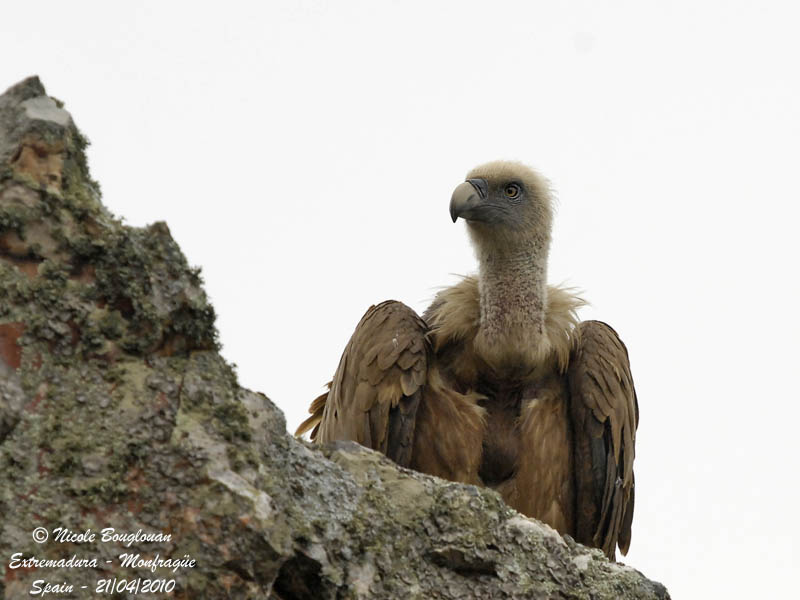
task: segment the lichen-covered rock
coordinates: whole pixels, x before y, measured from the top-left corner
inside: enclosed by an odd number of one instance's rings
[[[213,311],[202,289],[198,271],[190,268],[162,222],[140,230],[122,225],[101,205],[98,185],[89,177],[84,150],[86,142],[59,101],[49,98],[37,78],[29,78],[0,96],[0,553],[6,563],[0,591],[5,598],[21,598],[47,590],[61,598],[85,598],[97,595],[199,598],[668,598],[666,590],[628,567],[608,562],[599,551],[587,549],[510,509],[491,491],[450,483],[399,468],[380,455],[348,442],[316,449],[287,435],[282,414],[265,396],[239,388],[234,372],[218,355]]]

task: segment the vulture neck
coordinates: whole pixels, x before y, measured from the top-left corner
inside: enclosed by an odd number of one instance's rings
[[[479,252],[480,326],[475,340],[477,352],[498,372],[529,372],[539,364],[550,348],[545,322],[545,310],[547,302],[547,243],[500,252]]]

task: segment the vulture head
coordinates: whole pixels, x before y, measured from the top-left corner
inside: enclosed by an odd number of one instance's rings
[[[542,357],[549,355],[551,348],[545,313],[547,301],[546,275],[553,212],[552,201],[547,181],[527,166],[515,162],[497,161],[478,166],[467,174],[466,181],[457,186],[451,198],[450,213],[454,221],[460,217],[465,219],[479,263],[478,281],[480,313],[479,329],[474,338],[475,353],[499,376],[509,377],[509,373],[529,373],[534,366],[542,364]]]
[[[485,254],[497,256],[534,252],[540,255],[548,251],[553,210],[548,182],[532,169],[520,163],[505,161],[495,161],[474,168],[467,176],[466,181],[457,186],[453,193],[450,204],[450,214],[454,222],[460,217],[465,219],[480,260]]]

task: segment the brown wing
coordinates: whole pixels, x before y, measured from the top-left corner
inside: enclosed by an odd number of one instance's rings
[[[352,440],[383,453],[405,467],[410,464],[416,414],[427,375],[429,347],[426,337],[427,327],[412,309],[397,301],[387,301],[370,308],[361,319],[344,351],[328,392],[315,400],[310,409],[312,416],[299,426],[296,434],[300,435],[313,427],[311,438],[317,441]]]
[[[570,407],[574,434],[576,486],[576,538],[579,542],[600,548],[613,561],[616,545],[625,555],[629,547],[634,504],[634,479],[633,468],[635,435],[638,422],[638,406],[626,348],[612,328],[606,324],[598,321],[586,321],[579,324],[579,334],[577,346],[571,357],[568,372],[570,392]]]

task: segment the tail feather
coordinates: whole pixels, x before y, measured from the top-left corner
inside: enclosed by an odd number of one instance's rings
[[[320,422],[321,422],[328,395],[328,390],[314,399],[309,408],[310,417],[303,421],[298,427],[294,435],[300,437],[311,429],[310,438],[313,442],[316,439]],[[327,386],[330,390],[331,383],[329,382]]]

